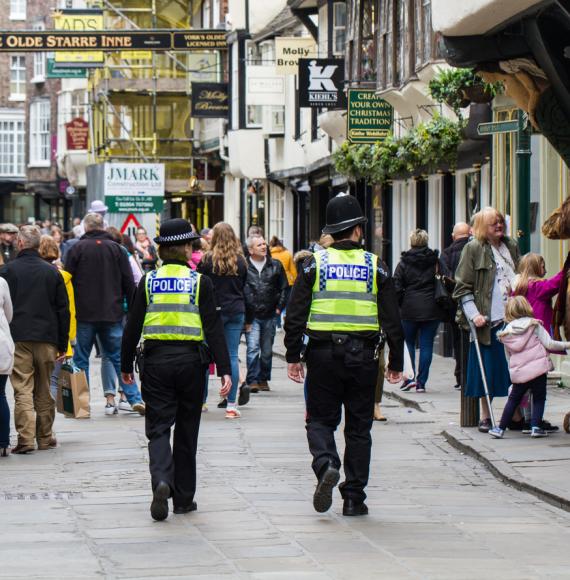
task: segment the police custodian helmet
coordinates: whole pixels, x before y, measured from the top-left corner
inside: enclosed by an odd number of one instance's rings
[[[360,224],[364,223],[368,220],[364,215],[358,200],[352,194],[344,193],[340,193],[329,201],[326,208],[326,225],[321,232],[324,234],[334,234],[348,229]]]
[[[183,245],[201,237],[199,234],[193,230],[192,226],[187,220],[180,218],[174,218],[164,221],[160,226],[159,236],[153,239],[155,243],[164,246]]]

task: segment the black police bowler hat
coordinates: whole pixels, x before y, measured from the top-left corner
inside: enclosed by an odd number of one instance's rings
[[[153,239],[155,243],[164,246],[182,245],[200,238],[200,235],[193,230],[191,225],[187,220],[180,218],[175,218],[164,221],[160,226],[159,236]]]
[[[340,193],[329,201],[326,208],[326,225],[321,232],[324,234],[332,234],[343,231],[361,223],[365,223],[367,219],[363,214],[361,207],[357,199],[353,196],[346,193]]]

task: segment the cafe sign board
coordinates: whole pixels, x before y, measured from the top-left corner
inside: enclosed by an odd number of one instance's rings
[[[83,119],[78,117],[65,124],[67,150],[87,150],[88,146],[89,128],[88,122]]]
[[[277,37],[275,40],[275,53],[276,73],[280,75],[296,75],[298,72],[299,59],[313,57],[317,55],[317,48],[313,37]]]
[[[192,88],[191,111],[191,116],[197,118],[227,118],[229,113],[228,83],[195,83],[190,84]]]
[[[389,103],[377,96],[374,89],[348,89],[347,138],[351,143],[371,144],[382,141],[392,132],[393,122],[393,108]]]
[[[109,208],[109,213],[159,213],[163,211],[165,186],[165,169],[164,164],[156,163],[104,163],[103,179],[105,203]]]

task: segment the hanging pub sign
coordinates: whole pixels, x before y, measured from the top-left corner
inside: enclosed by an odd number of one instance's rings
[[[228,83],[205,83],[193,82],[191,85],[192,94],[191,103],[191,116],[197,118],[227,118],[229,113]]]
[[[78,117],[65,124],[67,148],[69,150],[87,150],[88,144],[89,127],[88,122],[83,119]]]
[[[14,32],[0,31],[0,52],[15,52],[24,51],[28,52],[87,51],[118,51],[140,50],[159,51],[178,50],[189,51],[196,50],[227,49],[226,35],[225,31],[211,30],[190,30],[183,32],[147,30],[140,30],[133,31],[129,30],[119,31],[19,31]]]
[[[344,92],[344,60],[338,59],[312,58],[314,59],[299,59],[299,107],[325,107],[329,109],[346,109],[346,96]]]
[[[348,89],[347,138],[351,143],[372,144],[385,139],[392,132],[393,118],[393,108],[389,103],[376,95],[374,89]]]

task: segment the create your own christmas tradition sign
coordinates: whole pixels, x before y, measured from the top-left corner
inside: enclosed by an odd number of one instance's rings
[[[347,138],[352,143],[372,144],[378,141],[383,141],[392,130],[393,120],[393,109],[390,104],[376,95],[374,89],[348,89]]]
[[[109,213],[157,213],[162,212],[164,203],[165,179],[165,171],[164,164],[154,163],[104,163],[104,182],[105,203],[109,208]]]

